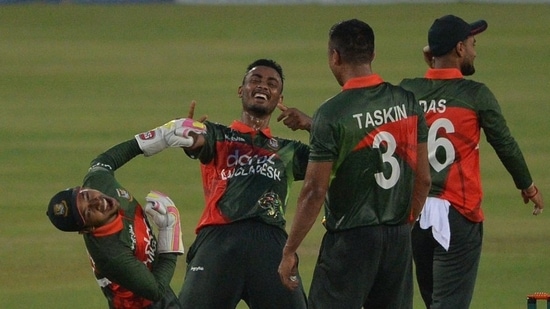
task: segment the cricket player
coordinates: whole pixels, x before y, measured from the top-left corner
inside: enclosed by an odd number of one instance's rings
[[[430,66],[424,77],[402,80],[401,86],[413,92],[424,111],[429,128],[428,137],[428,147],[432,184],[429,196],[420,217],[412,232],[413,252],[418,283],[426,308],[437,309],[468,309],[472,299],[482,247],[483,225],[484,215],[481,207],[482,195],[479,160],[480,132],[482,128],[488,141],[511,176],[525,203],[534,202],[533,215],[541,213],[544,206],[541,193],[535,185],[518,144],[512,136],[501,111],[498,101],[486,85],[463,77],[474,74],[476,36],[486,30],[488,25],[483,19],[469,24],[455,15],[446,15],[434,21],[428,32],[428,46],[424,49],[426,61]]]
[[[199,135],[194,146],[185,149],[188,156],[200,161],[206,206],[196,228],[197,237],[187,252],[187,270],[184,283],[179,295],[179,299],[184,309],[234,309],[242,299],[252,309],[307,308],[305,293],[302,286],[293,291],[286,289],[279,280],[277,270],[286,236],[285,226],[286,222],[285,213],[290,186],[294,181],[303,179],[309,154],[309,147],[298,141],[281,138],[273,135],[269,125],[273,113],[283,101],[284,76],[282,66],[270,59],[257,59],[248,65],[237,91],[241,106],[240,117],[228,125],[206,121],[207,134]]]
[[[82,234],[96,280],[107,300],[108,308],[140,308],[157,309],[180,308],[177,298],[170,285],[176,264],[177,256],[184,253],[178,208],[169,197],[159,192],[151,191],[146,197],[147,203],[144,210],[132,194],[115,179],[114,172],[137,155],[151,156],[168,147],[183,147],[192,145],[194,140],[191,133],[202,134],[206,131],[202,124],[188,119],[178,119],[136,136],[111,148],[94,159],[82,185],[61,191],[52,197],[48,206],[47,214],[53,225],[63,231],[75,231]],[[157,226],[158,236],[154,236],[151,221]]]
[[[351,309],[374,308],[411,309],[413,294],[412,261],[410,230],[424,203],[430,184],[427,156],[427,129],[422,111],[412,93],[386,82],[371,69],[374,56],[374,30],[363,21],[352,19],[337,23],[329,30],[328,53],[328,64],[342,91],[323,103],[314,114],[310,140],[311,152],[302,190],[299,195],[297,209],[279,267],[280,280],[290,289],[296,289],[299,283],[296,273],[297,265],[296,251],[315,221],[323,205],[325,206],[325,226],[327,230],[323,238],[311,285],[308,302],[309,308],[347,308]]]

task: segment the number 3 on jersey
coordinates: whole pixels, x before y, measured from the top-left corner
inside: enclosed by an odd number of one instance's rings
[[[397,182],[399,178],[400,174],[399,162],[397,160],[393,155],[396,149],[396,141],[392,134],[386,131],[378,132],[373,141],[373,148],[380,149],[380,144],[384,142],[387,146],[386,151],[382,153],[382,159],[383,163],[389,163],[391,167],[391,175],[386,179],[383,172],[374,173],[375,178],[378,185],[384,189],[388,189],[394,186]]]

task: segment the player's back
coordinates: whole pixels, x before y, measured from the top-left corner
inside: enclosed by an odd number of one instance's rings
[[[405,223],[408,219],[413,179],[413,172],[416,159],[419,114],[422,118],[422,112],[414,100],[412,93],[405,91],[401,88],[387,83],[382,83],[374,87],[346,89],[323,104],[316,113],[314,120],[314,134],[312,138],[312,152],[314,156],[320,153],[335,156],[333,172],[327,200],[328,211],[326,224],[328,229],[339,230],[362,226],[385,224],[395,225]]]
[[[444,198],[465,211],[475,213],[479,211],[482,196],[479,163],[480,122],[478,115],[480,107],[484,101],[484,95],[486,88],[483,84],[462,78],[442,79],[414,78],[416,79],[405,79],[401,84],[404,88],[413,92],[419,104],[425,112],[426,121],[429,128],[428,135],[428,152],[432,181],[432,185],[429,196]]]

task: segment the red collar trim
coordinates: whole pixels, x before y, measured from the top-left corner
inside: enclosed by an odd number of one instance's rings
[[[461,71],[455,68],[449,68],[445,69],[428,69],[428,70],[425,75],[425,78],[430,79],[454,79],[463,78]]]
[[[111,235],[116,233],[122,230],[123,228],[123,224],[122,217],[123,219],[123,214],[121,210],[119,210],[119,212],[116,218],[111,222],[96,229],[92,232],[93,236],[97,237],[101,237]]]
[[[235,130],[241,133],[254,135],[257,131],[251,127],[240,121],[236,120],[234,120],[230,127],[230,128]],[[269,138],[273,137],[271,133],[270,129],[269,127],[261,130],[259,131]]]
[[[376,86],[384,82],[384,80],[377,74],[371,74],[371,75],[353,78],[349,79],[344,85],[342,88],[342,91],[352,89],[369,87]]]

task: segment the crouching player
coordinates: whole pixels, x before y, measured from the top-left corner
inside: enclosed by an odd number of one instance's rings
[[[177,257],[184,253],[178,208],[169,197],[157,191],[151,191],[146,197],[146,204],[143,209],[138,201],[115,179],[114,171],[136,156],[142,154],[150,156],[169,147],[188,147],[193,145],[195,134],[205,134],[204,125],[191,119],[176,119],[152,130],[138,135],[109,149],[93,160],[81,186],[66,189],[55,194],[48,205],[47,215],[55,227],[63,231],[77,231],[83,236],[96,279],[107,299],[109,308],[147,308],[151,309],[180,308],[177,298],[169,285],[174,273]],[[158,234],[154,235],[150,220],[157,226]]]

